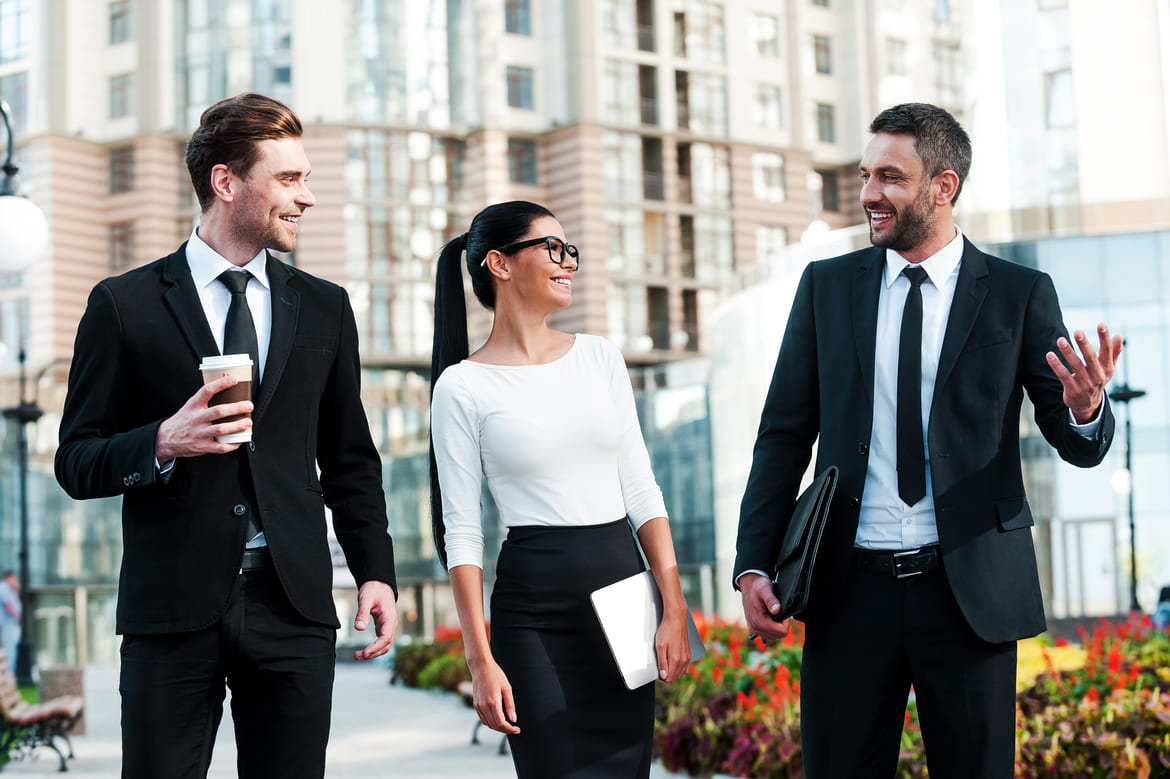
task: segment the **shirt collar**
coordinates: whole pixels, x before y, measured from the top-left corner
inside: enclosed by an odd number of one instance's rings
[[[961,260],[964,244],[962,231],[956,225],[954,238],[936,253],[917,265],[925,270],[935,288],[941,288],[946,281],[954,272]],[[891,287],[905,268],[911,263],[891,248],[885,252],[886,262],[884,281],[886,288]]]
[[[198,234],[198,225],[192,231],[187,244],[186,257],[196,289],[202,289],[217,281],[218,276],[225,270],[235,269],[236,267],[202,240]],[[259,282],[265,289],[269,288],[266,269],[267,251],[263,249],[241,269],[251,273],[255,281]]]

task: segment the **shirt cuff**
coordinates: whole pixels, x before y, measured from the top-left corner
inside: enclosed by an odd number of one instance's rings
[[[740,590],[740,586],[739,583],[741,578],[746,575],[752,573],[760,575],[766,578],[771,578],[768,574],[761,570],[755,569],[749,569],[740,573],[734,580],[734,586],[736,590]]]
[[[1070,425],[1074,431],[1083,437],[1090,440],[1095,438],[1099,429],[1105,405],[1103,400],[1094,419],[1086,423],[1082,424],[1077,423],[1075,417],[1070,409],[1068,413]]]
[[[173,458],[167,462],[165,466],[161,465],[156,456],[155,461],[155,468],[163,484],[168,484],[173,474],[176,462],[176,459]]]

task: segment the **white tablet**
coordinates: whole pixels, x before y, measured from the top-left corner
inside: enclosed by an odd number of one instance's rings
[[[658,668],[654,645],[655,632],[661,619],[662,607],[661,597],[651,572],[645,571],[597,590],[591,594],[592,603],[619,670],[627,687],[632,690],[658,679]],[[688,632],[692,663],[704,657],[707,653],[688,609]]]

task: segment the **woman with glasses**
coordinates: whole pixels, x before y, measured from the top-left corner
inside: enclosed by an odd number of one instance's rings
[[[655,640],[661,679],[674,682],[684,674],[689,662],[686,614],[666,512],[638,424],[630,381],[620,351],[599,336],[561,333],[548,327],[548,315],[569,305],[580,256],[551,212],[535,203],[517,201],[488,206],[473,219],[469,231],[445,245],[438,262],[432,366],[432,510],[436,547],[449,572],[473,682],[475,707],[483,723],[508,736],[519,779],[561,777],[619,779],[649,776],[654,713],[653,685],[627,690],[590,605],[590,592],[645,570],[630,528],[634,527],[664,601],[664,615]],[[498,558],[491,602],[490,644],[483,609],[483,537],[480,512],[481,478],[485,478],[508,532]],[[462,257],[477,299],[495,314],[487,342],[469,355]]]

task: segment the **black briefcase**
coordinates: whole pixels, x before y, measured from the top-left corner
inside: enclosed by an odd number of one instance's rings
[[[781,611],[773,618],[779,622],[803,611],[808,603],[816,556],[838,479],[837,466],[830,466],[815,478],[811,485],[799,496],[780,549],[772,579],[774,592],[781,604]]]

